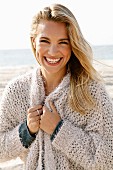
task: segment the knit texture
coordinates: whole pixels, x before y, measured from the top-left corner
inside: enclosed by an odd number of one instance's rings
[[[70,74],[68,73],[64,78],[57,88],[49,95],[45,98],[45,92],[42,77],[40,71],[40,67],[31,72],[17,78],[10,82],[5,89],[1,102],[0,107],[0,162],[9,160],[14,159],[19,156],[25,163],[26,170],[92,170],[113,170],[113,106],[111,101],[103,85],[92,80],[89,84],[89,89],[92,96],[96,101],[97,106],[92,109],[85,107],[86,114],[82,115],[79,113],[74,111],[69,107],[68,102],[68,98],[70,79]],[[63,121],[63,123],[57,134],[55,135],[53,140],[50,139],[51,136],[40,130],[36,136],[35,140],[33,141],[29,148],[25,148],[22,144],[19,135],[19,128],[22,123],[26,121],[27,113],[27,109],[32,106],[39,104],[45,104],[50,110],[49,104],[49,100],[53,101],[54,104]]]

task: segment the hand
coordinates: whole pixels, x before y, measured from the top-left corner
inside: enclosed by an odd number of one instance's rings
[[[40,118],[40,129],[41,129],[46,132],[46,133],[51,134],[53,133],[57,125],[61,119],[60,116],[57,111],[53,103],[50,101],[50,106],[52,110],[52,113],[47,107],[43,106],[43,113]]]
[[[38,105],[36,106],[29,109],[28,109],[27,113],[28,111],[27,120],[27,126],[31,134],[36,134],[34,133],[38,132],[40,124],[40,116],[42,113],[42,105]]]

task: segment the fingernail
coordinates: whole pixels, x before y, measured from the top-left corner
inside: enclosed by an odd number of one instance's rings
[[[42,109],[40,109],[38,110],[37,111],[40,116],[42,113]]]

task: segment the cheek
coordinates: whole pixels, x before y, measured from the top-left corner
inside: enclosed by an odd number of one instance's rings
[[[62,47],[60,50],[64,56],[68,57],[68,59],[71,55],[71,48],[69,47]]]
[[[71,50],[65,50],[64,52],[64,56],[68,59],[66,60],[69,60],[71,56]]]
[[[44,47],[40,45],[36,47],[36,53],[40,56],[42,56],[46,49],[44,48],[46,47]]]
[[[38,63],[40,63],[40,49],[38,48],[36,48],[36,56],[35,57]]]
[[[41,55],[42,51],[42,50],[40,46],[39,45],[36,49],[36,57],[38,60]]]
[[[40,53],[41,49],[41,47],[40,46],[36,46],[36,53]]]

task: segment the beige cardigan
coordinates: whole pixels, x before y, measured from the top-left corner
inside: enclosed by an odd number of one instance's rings
[[[17,157],[21,157],[24,161],[26,166],[26,170],[41,170],[45,168],[45,170],[113,170],[113,106],[102,84],[92,81],[90,82],[89,87],[92,96],[96,99],[97,103],[97,107],[90,110],[86,107],[86,114],[82,115],[74,111],[70,108],[68,104],[67,95],[69,91],[70,75],[69,73],[67,74],[59,85],[50,95],[45,98],[45,93],[42,78],[40,73],[40,69],[35,69],[34,71],[19,77],[10,82],[5,89],[2,99],[0,107],[0,162],[9,160]],[[26,112],[29,107],[38,104],[44,103],[49,109],[48,101],[53,100],[57,110],[64,122],[60,129],[58,133],[55,137],[53,141],[50,140],[50,136],[41,130],[40,129],[34,141],[28,149],[24,148],[20,140],[18,131],[20,124],[26,120]]]

